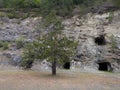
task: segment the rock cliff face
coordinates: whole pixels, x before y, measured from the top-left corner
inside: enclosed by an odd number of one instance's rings
[[[83,20],[83,18],[79,18],[79,16],[74,16],[72,19],[66,20],[62,23],[65,25],[65,31],[66,35],[74,40],[78,40],[79,42],[78,50],[78,54],[76,56],[74,60],[75,62],[72,63],[73,69],[77,63],[79,67],[83,69],[89,69],[100,70],[111,71],[115,71],[119,72],[120,70],[120,20],[120,12],[118,11],[116,12],[114,12],[111,22],[110,19],[110,13],[106,13],[101,15],[96,14],[92,14],[90,13],[85,16]],[[112,41],[113,37],[116,44],[115,52],[112,51],[113,49],[112,45],[115,43]]]
[[[28,18],[24,20],[16,19],[11,19],[4,17],[0,17],[0,40],[5,41],[14,41],[18,38],[25,38],[25,40],[29,40],[27,41],[32,40],[33,40],[36,35],[37,35],[39,34],[35,31],[36,29],[36,27],[35,27],[37,24],[40,18],[41,17],[32,18]]]
[[[64,32],[68,38],[75,40],[80,42],[79,43],[77,51],[77,55],[75,56],[73,61],[71,61],[71,69],[77,69],[96,70],[104,70],[109,71],[120,72],[120,11],[116,11],[111,14],[112,13],[106,13],[99,15],[101,14],[95,14],[89,13],[83,17],[81,17],[78,15],[75,16],[71,18],[67,19],[62,22],[65,27]],[[12,42],[16,41],[17,38],[24,38],[24,40],[29,42],[33,40],[34,40],[35,37],[39,35],[42,30],[39,26],[38,22],[39,23],[42,17],[28,18],[24,20],[16,19],[9,19],[5,17],[0,17],[0,40],[3,41],[7,41]],[[12,54],[10,53],[17,54],[13,56],[20,56],[20,52],[19,50],[13,49],[9,49],[11,48],[10,46],[8,51],[4,51],[4,55],[3,53],[0,53],[1,55],[5,56],[5,53],[8,53],[9,50],[10,57],[11,55]],[[13,59],[17,58],[15,57],[11,58]],[[15,51],[19,52],[18,54],[15,53],[17,52]]]

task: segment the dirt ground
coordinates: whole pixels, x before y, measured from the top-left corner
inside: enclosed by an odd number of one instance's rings
[[[41,72],[31,71],[0,71],[0,90],[120,90],[120,73],[114,73],[116,74],[110,73],[93,73],[83,72],[63,71],[59,71],[57,74],[57,76],[51,76],[51,72],[45,71],[47,72],[39,71]]]

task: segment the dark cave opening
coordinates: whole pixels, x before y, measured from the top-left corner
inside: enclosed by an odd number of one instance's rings
[[[98,63],[99,67],[98,69],[101,71],[110,71],[111,69],[111,64],[108,62],[101,62],[103,63]]]
[[[70,62],[66,62],[63,66],[64,69],[70,69]]]
[[[106,43],[105,37],[103,35],[99,35],[101,36],[97,37],[94,39],[96,44],[99,45],[105,45]]]

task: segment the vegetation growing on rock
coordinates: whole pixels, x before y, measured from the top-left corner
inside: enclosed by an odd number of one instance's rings
[[[0,0],[0,8],[1,6],[0,12],[1,26],[0,39],[4,41],[7,41],[16,43],[15,45],[11,45],[13,49],[9,48],[11,50],[18,50],[22,47],[24,46],[24,42],[21,40],[17,40],[16,42],[16,38],[19,37],[23,36],[24,37],[26,42],[30,42],[25,46],[24,51],[24,55],[21,64],[25,69],[30,68],[31,68],[33,63],[34,63],[34,60],[43,59],[41,60],[46,59],[52,63],[52,61],[46,57],[50,56],[48,53],[53,53],[52,51],[48,52],[48,46],[52,45],[53,51],[56,50],[54,47],[57,46],[58,48],[57,49],[59,49],[59,45],[60,44],[65,41],[66,42],[74,43],[74,42],[64,36],[65,35],[61,36],[61,30],[64,29],[66,36],[67,36],[72,39],[79,40],[79,52],[80,58],[78,58],[78,61],[80,61],[79,66],[81,65],[82,67],[83,62],[88,63],[83,65],[84,67],[86,66],[90,66],[91,63],[93,63],[98,64],[94,61],[97,59],[97,61],[100,60],[104,60],[105,53],[108,53],[108,49],[106,48],[108,44],[107,40],[106,40],[106,29],[110,29],[107,32],[107,34],[112,33],[114,34],[120,30],[117,31],[116,29],[119,29],[119,25],[113,25],[114,20],[117,23],[117,17],[120,17],[114,11],[119,5],[119,0],[118,1],[108,0]],[[99,44],[97,48],[94,48],[97,46],[93,44],[97,42],[92,42],[93,38],[90,38],[95,36],[100,30],[104,36],[105,34],[105,42],[104,44],[104,39],[99,38],[99,36],[96,36],[98,40],[97,39],[98,44]],[[114,44],[114,38],[111,43],[113,43],[111,47],[115,50],[115,44],[119,45],[119,38]],[[40,15],[40,24],[36,31],[35,27],[37,23],[37,19],[38,21]],[[118,63],[116,63],[116,66],[112,64],[110,66],[117,70],[116,67],[120,68]],[[101,30],[102,27],[101,27],[98,23],[100,20],[103,21],[101,24],[105,29],[105,30]],[[99,68],[94,65],[91,65],[93,69],[94,68]],[[115,32],[111,32],[112,31],[109,27],[111,26]],[[62,48],[61,46],[60,48],[64,50],[64,46],[65,44],[64,43]],[[80,16],[84,15],[84,21]],[[48,40],[53,36],[54,40]],[[2,48],[6,46],[8,44],[4,45],[2,43]],[[102,56],[100,59],[95,57],[98,56]],[[42,51],[42,47],[47,48],[47,49],[43,50]],[[67,55],[70,57],[72,57],[72,55]],[[64,24],[65,28],[62,28]],[[99,53],[95,53],[95,49],[97,52]],[[47,52],[48,56],[46,56],[46,52]],[[38,53],[42,53],[39,56]],[[51,55],[52,59],[54,55]],[[97,28],[96,24],[98,24],[98,26]],[[56,31],[53,33],[54,29]],[[75,44],[72,48],[76,46]],[[66,56],[65,58],[69,60]],[[107,12],[111,12],[112,13],[107,13]],[[61,59],[64,61],[64,58]],[[31,16],[35,16],[34,18]],[[63,25],[60,23],[64,23]],[[60,52],[57,53],[61,53],[61,49]],[[111,55],[111,51],[109,54]],[[106,63],[106,67],[108,66]],[[87,15],[84,14],[88,13]],[[97,31],[95,29],[96,27]],[[42,31],[40,30],[43,29]],[[103,42],[102,44],[100,43]],[[44,55],[42,54],[45,53]]]
[[[75,50],[77,46],[77,42],[75,42],[71,40],[64,36],[64,35],[61,30],[63,29],[63,27],[60,21],[57,17],[55,13],[53,12],[51,12],[45,19],[45,27],[49,28],[49,29],[48,33],[41,36],[36,40],[32,43],[29,43],[25,48],[23,54],[23,59],[21,63],[21,64],[25,69],[30,68],[31,68],[32,64],[34,61],[35,60],[42,60],[46,59],[48,61],[52,63],[52,75],[56,75],[56,70],[57,64],[61,64],[61,63],[69,61],[71,57],[72,57],[74,53],[75,55]]]
[[[102,4],[108,1],[112,3],[117,7],[119,7],[120,5],[120,1],[118,0],[0,0],[0,7],[3,8],[9,8],[20,9],[20,8],[24,9],[28,9],[30,10],[34,8],[38,8],[41,14],[47,15],[48,14],[52,11],[50,10],[54,10],[57,14],[58,15],[65,16],[69,16],[73,14],[71,13],[76,6],[77,6],[81,7],[79,8],[82,9],[83,6],[88,9],[92,8],[93,9],[94,7],[98,7],[98,5]],[[11,17],[13,17],[13,14],[8,15]],[[83,10],[79,10],[81,11]]]

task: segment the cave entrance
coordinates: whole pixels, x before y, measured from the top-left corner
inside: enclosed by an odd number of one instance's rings
[[[99,45],[105,45],[106,43],[106,41],[104,35],[99,35],[101,36],[97,37],[94,39],[96,44]]]
[[[70,62],[66,62],[63,66],[64,69],[70,69]]]
[[[98,63],[99,67],[98,69],[101,71],[110,71],[111,69],[111,64],[108,62],[101,62],[103,63]]]

